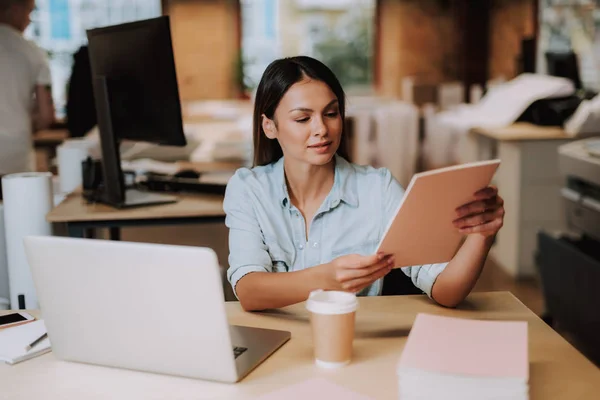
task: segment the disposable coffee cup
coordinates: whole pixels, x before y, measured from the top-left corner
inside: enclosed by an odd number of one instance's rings
[[[317,290],[310,293],[306,306],[311,315],[315,362],[317,366],[324,368],[338,368],[350,363],[352,356],[353,341],[354,337],[355,317],[358,302],[355,294],[346,292]]]

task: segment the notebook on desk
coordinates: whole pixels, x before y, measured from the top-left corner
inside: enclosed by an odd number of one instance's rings
[[[46,333],[46,328],[43,320],[38,320],[29,323],[6,329],[0,330],[0,360],[9,364],[15,364],[29,359],[48,352],[51,350],[51,346],[50,341],[47,337],[38,343],[29,350],[26,350],[27,346]]]
[[[390,222],[376,251],[395,255],[396,267],[402,267],[447,262],[451,260],[461,243],[463,236],[453,224],[457,216],[455,209],[474,200],[474,193],[488,186],[500,163],[500,159],[465,164],[418,173],[413,176],[392,220]]]

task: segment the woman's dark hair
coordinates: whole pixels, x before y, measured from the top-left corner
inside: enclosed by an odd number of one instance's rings
[[[283,153],[278,141],[268,138],[262,128],[262,114],[273,120],[275,111],[284,95],[292,85],[302,80],[305,76],[326,83],[337,97],[340,115],[344,127],[345,115],[345,94],[342,87],[334,73],[323,63],[306,55],[275,60],[267,67],[258,86],[255,98],[253,121],[254,166],[266,165],[275,161],[282,157]],[[349,160],[345,132],[343,127],[337,154]]]

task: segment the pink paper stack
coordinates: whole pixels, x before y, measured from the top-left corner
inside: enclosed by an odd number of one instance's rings
[[[400,359],[398,370],[400,400],[421,399],[459,399],[464,400],[475,399],[479,400],[494,399],[528,399],[528,386],[529,372],[527,323],[519,321],[496,321],[463,319],[423,314],[418,314],[410,333]]]

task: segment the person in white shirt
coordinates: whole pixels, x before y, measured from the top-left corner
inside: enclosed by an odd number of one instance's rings
[[[22,36],[30,21],[30,14],[35,6],[35,0],[0,0],[0,144],[0,176],[12,173],[30,171],[33,166],[32,130],[47,128],[54,120],[54,107],[51,94],[51,78],[47,58],[43,50]]]

